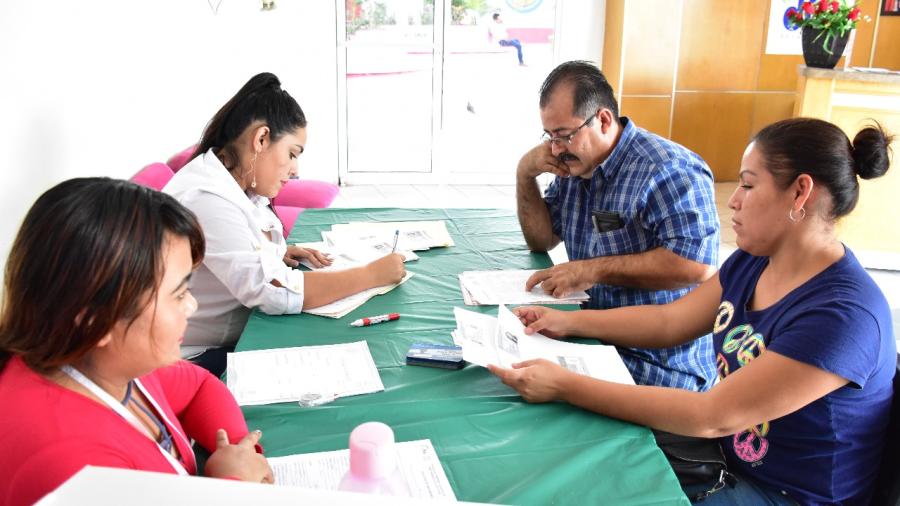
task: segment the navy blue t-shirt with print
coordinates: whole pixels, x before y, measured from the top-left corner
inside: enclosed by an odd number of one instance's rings
[[[723,295],[715,323],[713,338],[720,381],[764,352],[773,352],[836,374],[848,380],[848,384],[789,415],[762,423],[722,440],[732,470],[787,493],[802,504],[867,504],[880,460],[892,395],[892,380],[896,365],[896,348],[889,306],[880,290],[848,248],[845,256],[765,310],[753,311],[748,309],[757,281],[768,262],[767,257],[755,257],[738,249],[724,264],[719,273]]]

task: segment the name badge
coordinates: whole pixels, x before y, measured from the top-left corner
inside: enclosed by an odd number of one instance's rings
[[[620,229],[624,226],[624,222],[618,213],[605,211],[592,211],[591,218],[594,229],[596,233],[605,233]]]

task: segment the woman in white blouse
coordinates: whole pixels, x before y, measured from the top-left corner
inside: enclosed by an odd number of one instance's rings
[[[270,314],[300,313],[303,308],[317,307],[372,287],[399,282],[405,274],[402,254],[390,254],[363,267],[333,272],[304,272],[293,269],[301,258],[317,266],[331,263],[320,251],[287,245],[282,234],[282,227],[269,202],[297,171],[297,158],[303,153],[307,136],[305,115],[295,100],[284,90],[275,74],[263,73],[253,77],[219,110],[206,127],[194,158],[173,177],[164,189],[197,215],[205,236],[207,253],[202,265],[193,274],[190,287],[200,307],[190,320],[182,349],[183,355],[219,376],[224,369],[226,352],[233,350],[253,307]]]

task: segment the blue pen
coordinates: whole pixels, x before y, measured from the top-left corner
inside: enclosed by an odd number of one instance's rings
[[[396,252],[397,243],[398,245],[399,233],[399,229],[395,231],[393,246],[391,252],[392,253]]]

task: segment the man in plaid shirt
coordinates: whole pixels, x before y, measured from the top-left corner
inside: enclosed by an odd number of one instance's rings
[[[698,155],[675,143],[637,127],[632,120],[618,115],[618,107],[611,87],[599,69],[590,62],[574,61],[561,64],[547,77],[540,91],[540,113],[544,131],[543,141],[523,156],[517,168],[517,201],[519,221],[528,246],[533,251],[547,251],[563,240],[570,261],[535,273],[527,282],[526,290],[540,283],[545,291],[559,297],[576,290],[587,290],[591,298],[584,306],[593,309],[672,302],[715,273],[719,246],[719,226],[710,169]],[[710,388],[716,373],[711,341],[708,335],[689,344],[667,349],[618,349],[637,384],[661,385],[701,391]],[[536,178],[546,172],[556,176],[542,198]]]

